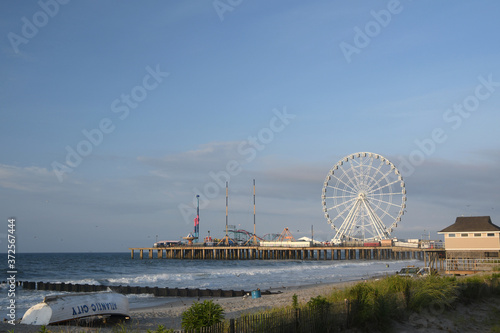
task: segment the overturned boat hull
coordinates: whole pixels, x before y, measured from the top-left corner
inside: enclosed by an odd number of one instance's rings
[[[43,302],[37,304],[26,311],[21,321],[22,324],[39,325],[43,325],[54,324],[63,322],[87,317],[111,315],[128,317],[130,312],[128,298],[121,294],[109,292],[103,293],[94,293],[72,294],[49,296],[45,297]]]

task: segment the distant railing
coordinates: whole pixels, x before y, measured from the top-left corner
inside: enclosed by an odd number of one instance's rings
[[[445,243],[442,241],[421,241],[420,247],[424,249],[444,249],[445,247]]]
[[[446,271],[493,271],[496,267],[500,267],[500,259],[488,259],[445,259],[445,267]]]

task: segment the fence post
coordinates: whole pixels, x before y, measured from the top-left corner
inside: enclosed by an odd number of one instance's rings
[[[229,329],[229,333],[235,333],[235,322],[234,318],[231,318],[230,320]]]
[[[348,329],[350,325],[349,324],[350,308],[349,300],[347,299],[345,299],[346,315],[346,328]]]
[[[295,309],[295,332],[300,332],[300,326],[299,328],[300,322],[300,309],[296,308],[298,309]]]

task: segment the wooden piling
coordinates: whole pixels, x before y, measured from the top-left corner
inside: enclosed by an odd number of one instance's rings
[[[167,259],[219,260],[329,260],[396,260],[417,259],[424,260],[424,264],[427,264],[428,257],[427,253],[442,252],[445,250],[435,249],[406,248],[400,247],[359,247],[315,246],[302,248],[247,246],[191,246],[183,245],[164,248],[130,248],[131,254],[131,260],[135,258],[135,252],[139,250],[139,258],[144,260],[144,251],[148,251],[148,258]],[[438,266],[442,266],[445,256],[442,256],[438,259],[432,261],[432,265]],[[156,255],[152,254],[156,251]]]

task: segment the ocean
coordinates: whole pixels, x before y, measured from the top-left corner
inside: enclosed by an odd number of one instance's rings
[[[78,284],[146,286],[153,287],[215,289],[234,290],[254,290],[258,288],[264,290],[314,284],[357,280],[394,273],[407,265],[421,265],[421,261],[415,260],[394,261],[390,260],[351,260],[347,261],[317,260],[222,260],[150,259],[130,259],[130,252],[125,253],[40,253],[16,254],[17,281],[50,282],[61,282]],[[62,293],[54,291],[23,290],[19,285],[15,290],[16,317],[20,319],[28,308],[42,301],[45,296]],[[137,308],[167,303],[179,299],[176,297],[155,297],[151,295],[127,295],[131,308]],[[10,297],[7,297],[9,286],[3,282],[0,286],[0,293],[6,297],[0,297],[0,315],[6,319]],[[7,280],[8,274],[2,280]]]

